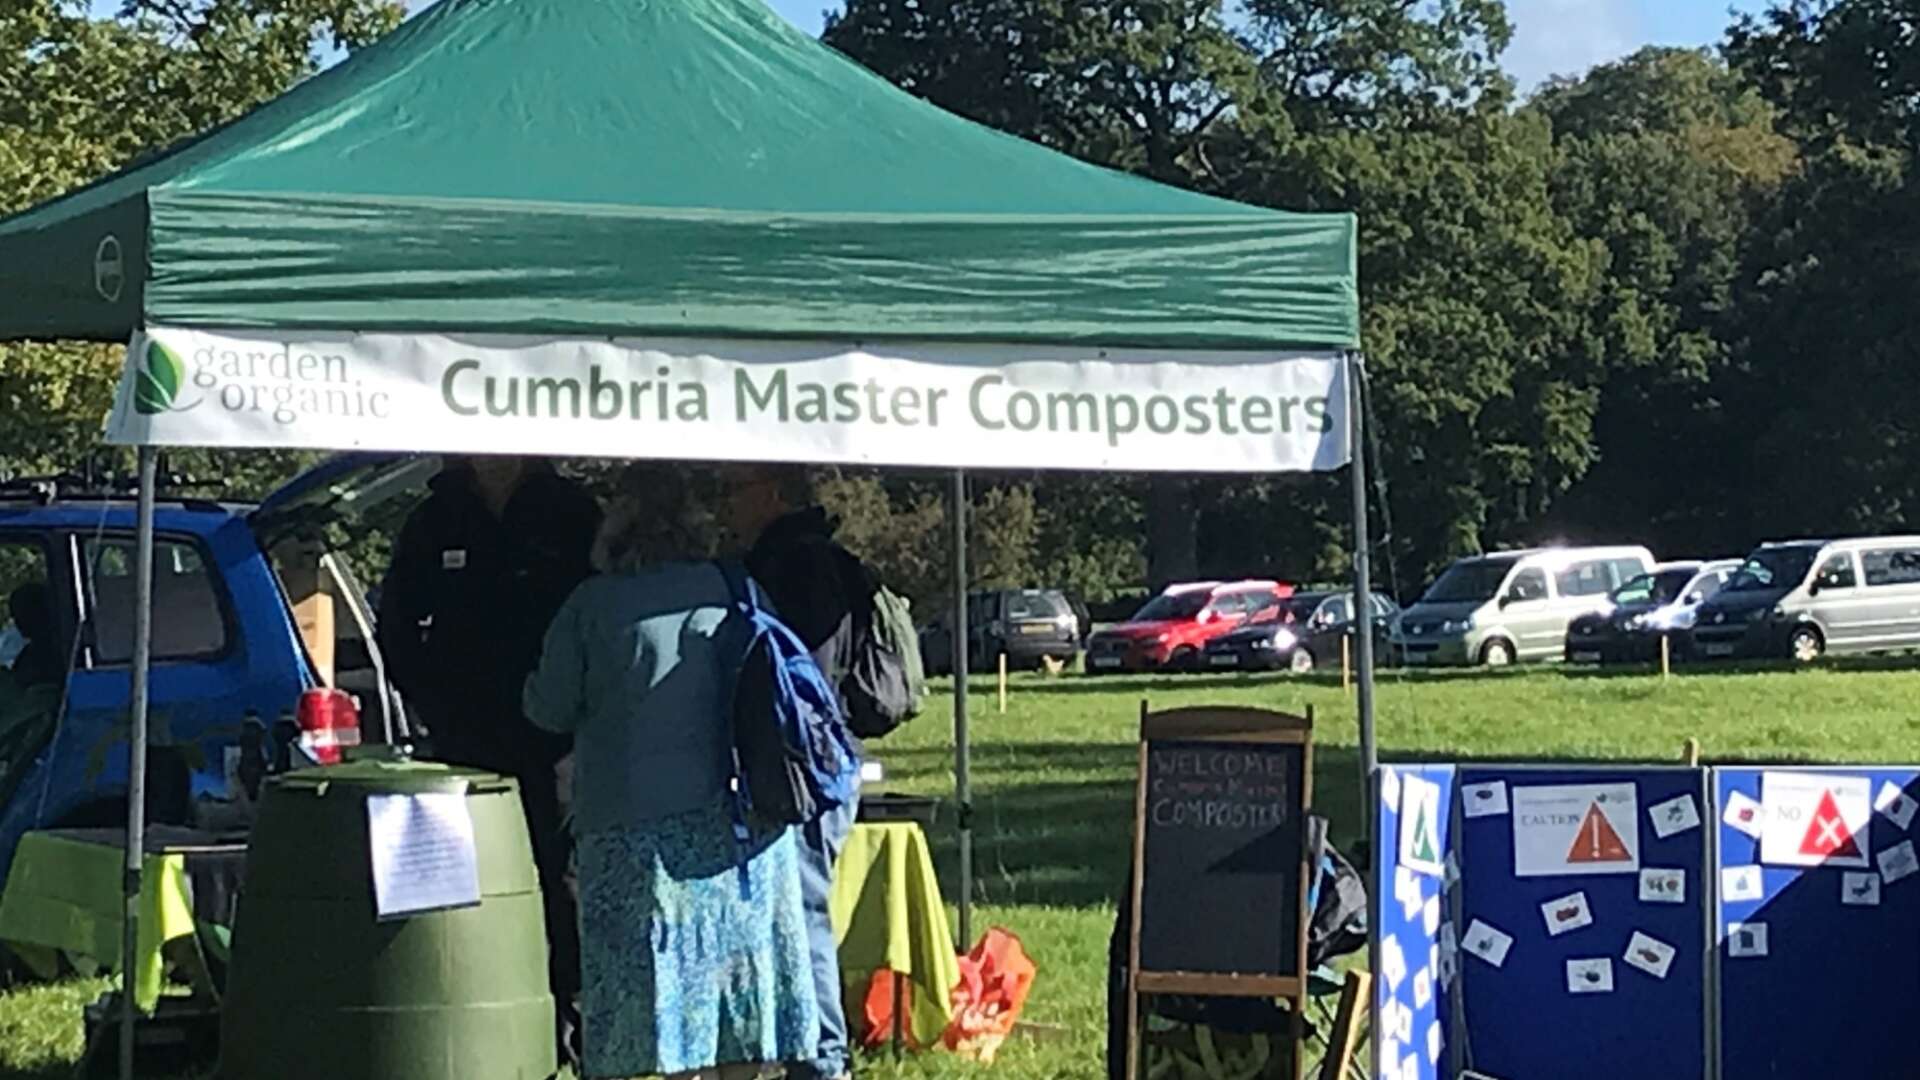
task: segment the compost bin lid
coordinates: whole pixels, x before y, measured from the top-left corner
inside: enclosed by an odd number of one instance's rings
[[[274,779],[275,785],[319,795],[334,787],[350,788],[357,794],[389,792],[403,794],[456,791],[495,792],[510,790],[515,786],[511,779],[486,770],[428,762],[404,760],[362,760],[338,765],[301,769]]]

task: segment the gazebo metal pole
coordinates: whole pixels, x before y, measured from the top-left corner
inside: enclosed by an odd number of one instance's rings
[[[135,1024],[139,1013],[135,990],[144,851],[145,807],[151,662],[154,529],[158,450],[149,445],[138,450],[138,490],[135,563],[134,634],[129,740],[127,816],[123,886],[123,928],[121,956],[121,1017],[119,1052],[120,1080],[132,1080],[134,1073]]]
[[[1354,543],[1353,566],[1355,615],[1352,623],[1356,637],[1357,697],[1362,789],[1366,794],[1360,823],[1369,829],[1376,810],[1372,795],[1373,780],[1378,766],[1374,706],[1374,646],[1367,483],[1363,360],[1360,353],[1347,353],[1348,399],[1351,438],[1350,465]]]
[[[968,504],[965,471],[956,469],[953,475],[952,503],[953,599],[954,605],[953,628],[955,779],[958,826],[959,878],[957,949],[962,952],[971,947],[972,834],[968,700],[969,648],[967,541]]]

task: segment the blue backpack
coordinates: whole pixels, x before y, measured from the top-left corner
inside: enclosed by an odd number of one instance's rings
[[[736,794],[742,808],[763,821],[775,824],[803,824],[854,800],[859,782],[859,759],[848,732],[838,696],[799,637],[777,618],[741,564],[721,562],[736,612],[745,620],[748,636],[734,682],[730,710]]]

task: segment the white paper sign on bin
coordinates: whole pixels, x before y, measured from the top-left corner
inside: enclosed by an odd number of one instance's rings
[[[474,826],[464,792],[434,792],[430,793],[369,795],[366,800],[376,915],[382,921],[437,910],[478,905],[481,900]]]

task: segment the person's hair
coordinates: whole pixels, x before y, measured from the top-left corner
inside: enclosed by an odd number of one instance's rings
[[[805,465],[778,463],[757,463],[751,467],[756,477],[770,484],[784,504],[793,509],[802,509],[813,505],[817,500],[816,490],[810,470]]]
[[[9,613],[21,634],[29,640],[35,640],[52,633],[53,619],[49,590],[42,583],[26,583],[13,590],[8,601]]]
[[[593,566],[602,573],[630,573],[649,564],[709,556],[713,546],[712,515],[697,497],[684,468],[658,463],[636,463],[623,473],[616,496],[606,516],[593,549]]]

